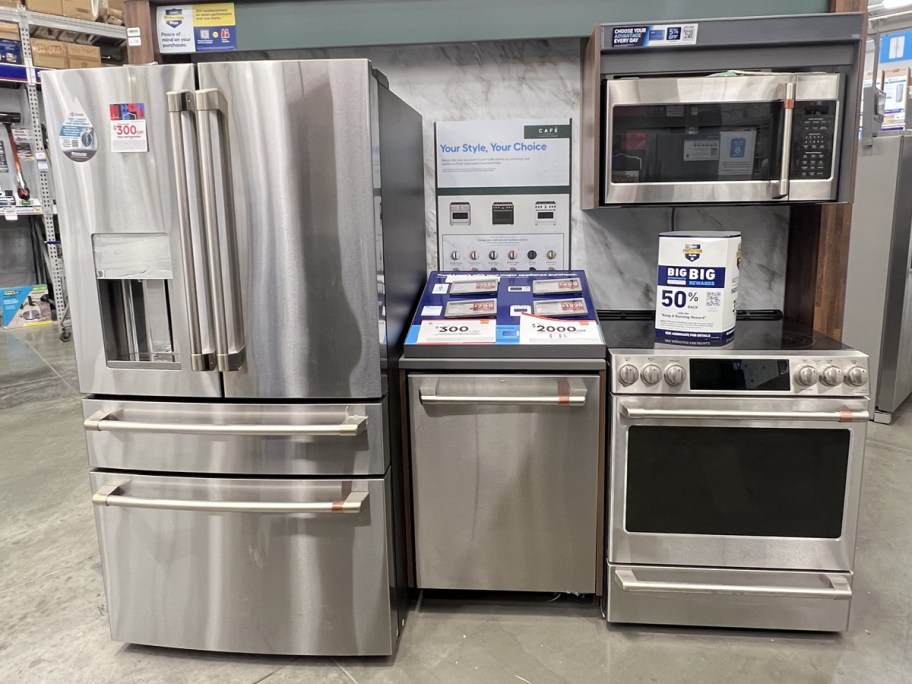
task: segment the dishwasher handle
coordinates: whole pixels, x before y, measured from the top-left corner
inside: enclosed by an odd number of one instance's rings
[[[822,588],[754,585],[739,585],[716,583],[682,582],[647,580],[638,579],[631,568],[614,569],[614,574],[622,590],[626,592],[663,593],[691,593],[729,595],[847,600],[852,598],[852,589],[847,579],[841,575],[833,574],[823,574],[831,586]]]
[[[92,497],[92,503],[96,506],[223,513],[224,512],[270,514],[323,513],[360,513],[369,496],[367,491],[351,491],[345,499],[327,502],[284,503],[253,501],[225,501],[139,498],[121,494],[121,484],[107,484],[101,486]]]
[[[83,422],[85,431],[215,435],[232,436],[327,436],[354,437],[361,434],[367,429],[368,416],[349,415],[339,423],[326,425],[320,424],[298,425],[266,424],[219,424],[127,421],[118,419],[115,414],[100,409]]]
[[[563,406],[576,407],[585,406],[587,398],[587,389],[583,383],[572,383],[565,378],[559,378],[555,393],[502,395],[494,394],[447,394],[439,392],[439,381],[432,387],[421,387],[418,393],[420,402],[425,405],[523,405],[546,406]]]

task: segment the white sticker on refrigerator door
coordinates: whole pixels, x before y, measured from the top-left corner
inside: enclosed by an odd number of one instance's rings
[[[97,151],[97,136],[93,125],[78,100],[74,98],[68,114],[59,132],[59,142],[64,155],[75,162],[86,162],[93,158]]]
[[[145,112],[144,103],[130,102],[132,103],[117,103],[109,105],[111,142],[111,151],[117,153],[148,152],[148,144],[146,128]]]

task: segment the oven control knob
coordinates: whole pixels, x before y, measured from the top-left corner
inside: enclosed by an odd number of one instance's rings
[[[850,385],[855,386],[862,386],[868,381],[868,373],[865,368],[858,366],[853,366],[845,373],[845,382]]]
[[[512,251],[509,251],[507,257],[511,260],[516,260],[518,255],[518,254],[515,250],[510,250]]]
[[[807,387],[814,385],[818,380],[818,371],[814,366],[804,365],[797,370],[795,377],[797,384]]]
[[[475,260],[477,260],[479,255],[477,251],[471,251],[469,254],[469,258],[474,261]]]
[[[822,371],[820,379],[824,384],[831,387],[835,387],[843,382],[844,374],[842,370],[835,366],[828,366]]]
[[[677,386],[682,384],[685,378],[686,374],[684,367],[678,364],[671,364],[665,368],[664,375],[665,381],[672,386]]]
[[[618,369],[618,378],[622,385],[629,386],[636,382],[639,376],[638,369],[633,365],[629,364],[625,364]]]
[[[654,385],[659,382],[662,376],[662,372],[658,365],[652,364],[648,364],[641,370],[641,378],[646,385]]]
[[[498,254],[496,251],[492,250],[493,251],[490,251],[488,256],[490,260],[495,260],[498,258]]]

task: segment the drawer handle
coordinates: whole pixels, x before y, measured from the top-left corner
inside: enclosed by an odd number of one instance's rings
[[[765,586],[657,581],[646,581],[637,579],[632,569],[616,569],[614,573],[623,591],[628,592],[695,593],[725,595],[741,595],[773,597],[807,598],[845,600],[852,598],[852,587],[843,575],[829,574],[822,575],[830,582],[830,588],[818,588]]]
[[[352,492],[343,500],[327,502],[293,503],[221,501],[204,501],[169,499],[151,499],[127,496],[120,494],[120,485],[107,484],[101,486],[92,497],[92,503],[96,506],[107,506],[133,508],[206,512],[226,512],[272,514],[317,513],[360,513],[368,499],[368,492],[364,491]]]
[[[725,420],[806,420],[844,422],[865,422],[869,420],[869,415],[867,411],[852,410],[845,408],[838,411],[757,411],[698,409],[649,409],[630,406],[621,404],[620,413],[625,417],[632,419],[688,419],[698,420],[702,419]]]
[[[328,425],[284,425],[264,424],[260,425],[242,424],[236,425],[141,422],[120,420],[112,413],[102,410],[96,412],[84,421],[85,431],[185,434],[203,434],[249,436],[330,436],[353,437],[363,433],[366,429],[368,420],[366,416],[348,416],[341,423]]]

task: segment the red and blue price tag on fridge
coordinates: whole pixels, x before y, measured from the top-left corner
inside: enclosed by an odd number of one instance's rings
[[[109,105],[111,144],[111,151],[119,153],[136,152],[148,152],[148,145],[145,114],[145,108],[143,103],[120,103]]]

